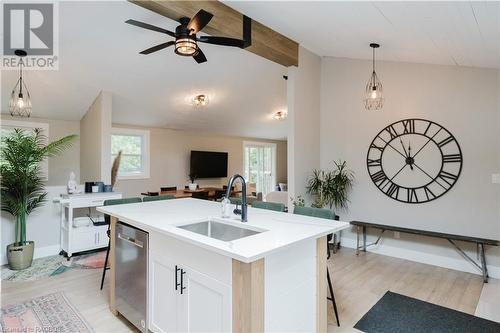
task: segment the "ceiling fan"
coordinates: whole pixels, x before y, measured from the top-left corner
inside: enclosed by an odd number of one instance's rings
[[[175,40],[170,41],[152,47],[139,52],[146,55],[166,48],[175,44],[175,53],[182,56],[191,56],[195,59],[197,63],[202,63],[207,61],[203,51],[198,47],[198,42],[213,44],[218,45],[245,48],[251,45],[251,19],[243,15],[243,39],[239,39],[226,37],[210,36],[195,36],[213,19],[213,14],[201,9],[193,18],[183,17],[179,19],[180,25],[176,27],[175,32],[170,31],[165,29],[142,22],[130,19],[125,22],[132,25],[146,29],[163,33],[175,38]]]

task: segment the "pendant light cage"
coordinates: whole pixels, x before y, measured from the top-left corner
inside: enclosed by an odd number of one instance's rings
[[[11,93],[9,104],[9,109],[11,116],[16,117],[30,117],[32,110],[31,96],[23,78],[23,74],[22,70],[23,64],[22,58],[28,54],[23,50],[16,50],[15,53],[20,59],[19,65],[20,71],[19,78]]]
[[[11,116],[16,117],[31,117],[32,108],[31,99],[29,91],[23,79],[20,77],[11,93],[11,96],[9,104],[9,109]]]
[[[370,46],[373,50],[372,65],[372,73],[370,78],[366,86],[365,91],[365,97],[364,101],[365,105],[365,109],[370,110],[378,110],[382,109],[385,101],[383,91],[383,87],[381,82],[379,79],[375,70],[375,49],[379,47],[379,44],[372,43]]]

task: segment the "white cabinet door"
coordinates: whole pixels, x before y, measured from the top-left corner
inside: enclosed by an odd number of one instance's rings
[[[176,291],[176,265],[172,262],[165,258],[165,256],[154,252],[150,252],[150,269],[149,274],[150,292],[149,297],[150,303],[149,308],[150,320],[149,329],[154,332],[162,333],[177,332],[181,331],[180,321],[182,314],[182,307],[179,286]]]
[[[183,311],[180,331],[185,332],[231,332],[231,287],[208,276],[187,267],[181,267],[185,273],[183,276],[183,283],[184,289],[181,296],[182,300],[182,307]]]

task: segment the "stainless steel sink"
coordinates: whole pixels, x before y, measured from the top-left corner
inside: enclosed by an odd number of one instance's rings
[[[238,227],[225,223],[218,222],[213,220],[206,220],[202,221],[178,226],[176,227],[193,232],[202,235],[223,241],[231,241],[258,234],[265,230],[260,231],[247,228]]]

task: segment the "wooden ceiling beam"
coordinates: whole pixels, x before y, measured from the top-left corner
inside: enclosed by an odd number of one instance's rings
[[[203,31],[210,35],[238,38],[242,38],[243,22],[243,14],[218,1],[184,1],[162,0],[130,0],[130,2],[176,21],[182,17],[193,17],[201,8],[213,14],[213,18]],[[286,37],[252,19],[252,45],[246,48],[246,50],[284,66],[298,66],[298,43]]]

